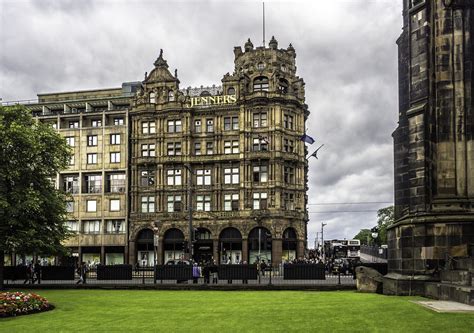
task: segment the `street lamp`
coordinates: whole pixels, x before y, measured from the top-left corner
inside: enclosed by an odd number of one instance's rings
[[[192,260],[193,258],[193,213],[192,192],[192,188],[193,180],[192,182],[193,173],[190,164],[184,164],[184,166],[188,171],[188,190],[187,188],[188,194],[188,218],[189,238],[188,245],[189,259]]]
[[[325,255],[324,238],[324,227],[328,224],[323,222],[321,224],[321,239],[322,245],[321,243],[322,249],[322,251],[323,263],[325,263]]]

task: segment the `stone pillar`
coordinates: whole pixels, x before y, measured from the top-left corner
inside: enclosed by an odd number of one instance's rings
[[[105,259],[105,247],[103,246],[101,246],[100,261],[101,264],[104,265],[106,264]]]
[[[242,261],[246,261],[249,264],[248,246],[248,239],[246,238],[244,239],[242,239]]]
[[[217,239],[213,239],[213,259],[218,265],[219,261],[219,240]]]
[[[163,257],[164,251],[163,253],[164,246],[164,242],[163,237],[159,237],[158,245],[156,248],[156,254],[157,258],[156,259],[157,265],[163,265]]]
[[[280,238],[273,238],[272,241],[272,262],[274,266],[281,264],[282,260],[282,239]]]
[[[297,259],[299,258],[303,258],[305,254],[305,251],[304,240],[298,240],[297,242],[297,246],[296,255]]]
[[[129,263],[130,264],[133,266],[135,266],[137,261],[136,258],[136,254],[135,241],[129,241],[128,253]]]

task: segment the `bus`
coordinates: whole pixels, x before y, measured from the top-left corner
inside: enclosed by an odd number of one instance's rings
[[[347,258],[352,259],[360,259],[360,246],[361,248],[360,240],[354,239],[353,240],[349,240],[347,246]]]

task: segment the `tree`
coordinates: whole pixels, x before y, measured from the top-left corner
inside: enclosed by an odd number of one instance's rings
[[[387,227],[394,223],[394,206],[389,206],[378,210],[377,214],[378,220],[377,219],[378,233],[378,242],[376,242],[380,245],[385,244],[387,244]]]
[[[56,176],[58,172],[66,167],[70,158],[70,149],[65,140],[51,127],[35,120],[24,106],[17,105],[12,107],[6,107],[0,106],[0,288],[3,288],[3,280],[4,254],[14,252],[20,254],[45,254],[49,255],[64,254],[66,250],[62,243],[71,234],[65,224],[67,215],[65,202],[67,198],[66,194],[56,190],[52,181]]]
[[[388,206],[377,211],[377,226],[370,229],[361,229],[354,239],[359,239],[361,242],[361,244],[369,245],[368,240],[373,244],[381,245],[383,244],[387,244],[387,227],[394,223],[394,206]],[[378,235],[376,239],[372,239],[372,230],[377,231]]]

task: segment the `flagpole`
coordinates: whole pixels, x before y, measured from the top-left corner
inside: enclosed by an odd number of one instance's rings
[[[262,2],[263,8],[263,45],[265,48],[265,7],[264,2]]]

